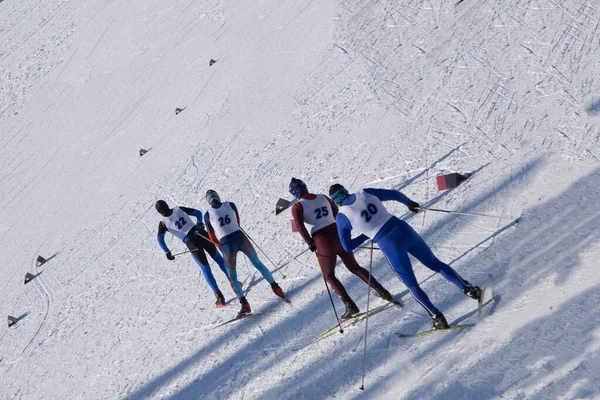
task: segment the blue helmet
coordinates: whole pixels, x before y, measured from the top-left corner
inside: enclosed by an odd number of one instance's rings
[[[329,191],[329,195],[334,203],[339,206],[343,201],[345,199],[349,196],[349,193],[345,187],[340,184],[335,184],[330,187]]]
[[[290,183],[289,186],[289,191],[295,198],[299,198],[303,195],[309,192],[306,185],[302,180],[294,178],[292,178]]]

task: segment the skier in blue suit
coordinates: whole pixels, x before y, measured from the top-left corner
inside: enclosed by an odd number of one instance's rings
[[[408,254],[412,255],[428,268],[438,273],[461,289],[464,294],[478,301],[481,296],[481,288],[472,285],[461,277],[455,270],[437,258],[419,234],[407,223],[394,216],[388,212],[382,202],[391,200],[400,202],[408,207],[411,212],[418,212],[420,206],[400,192],[393,190],[366,188],[351,195],[341,184],[335,184],[330,187],[329,194],[333,201],[340,207],[336,220],[338,232],[343,246],[346,251],[352,251],[370,238],[377,244],[390,262],[394,270],[410,291],[413,296],[427,311],[433,320],[433,329],[444,329],[449,327],[444,315],[433,304],[417,282]],[[350,237],[352,229],[362,234],[355,238]]]
[[[252,264],[261,274],[265,280],[269,283],[274,294],[285,300],[285,294],[266,267],[259,258],[252,244],[240,227],[240,218],[237,208],[234,203],[226,201],[222,202],[217,192],[209,189],[204,197],[211,206],[204,215],[204,222],[210,239],[223,253],[226,268],[236,295],[241,305],[238,317],[251,313],[251,308],[237,279],[237,253],[241,252],[246,255]]]
[[[169,260],[174,260],[174,257],[166,244],[164,237],[166,232],[171,233],[185,243],[202,272],[207,283],[213,292],[216,298],[215,306],[218,308],[226,306],[224,297],[213,275],[206,256],[205,251],[209,254],[223,272],[229,279],[223,258],[214,245],[210,240],[202,222],[202,215],[201,211],[191,208],[185,207],[174,207],[172,210],[164,200],[158,200],[155,205],[156,211],[164,217],[159,223],[157,238],[159,245]],[[191,216],[196,217],[198,223],[194,224]]]

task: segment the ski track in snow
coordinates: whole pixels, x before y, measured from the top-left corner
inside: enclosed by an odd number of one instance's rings
[[[266,1],[233,6],[221,0],[130,3],[0,0],[0,123],[1,260],[0,300],[5,314],[26,316],[14,327],[0,332],[0,366],[3,378],[1,398],[43,399],[84,398],[162,399],[223,398],[231,399],[596,398],[600,393],[595,374],[600,367],[597,258],[600,220],[600,121],[594,111],[599,97],[600,9],[592,1],[536,0],[446,2],[427,0],[346,0],[335,3]],[[290,227],[290,213],[273,216],[277,197],[290,198],[286,188],[291,176],[304,179],[312,191],[325,193],[335,181],[353,190],[370,186],[397,189],[427,207],[520,218],[515,221],[424,212],[414,215],[397,203],[388,208],[417,229],[437,255],[473,283],[482,284],[493,274],[495,301],[485,319],[477,320],[474,304],[445,280],[414,261],[415,272],[425,291],[450,321],[478,324],[469,330],[401,340],[394,333],[428,329],[431,320],[409,294],[378,250],[373,254],[373,275],[406,303],[370,317],[365,368],[365,392],[359,390],[363,369],[364,322],[299,351],[293,351],[336,323],[316,259]],[[243,227],[260,248],[259,255],[293,301],[292,307],[280,301],[242,254],[238,256],[238,272],[253,310],[266,314],[207,331],[235,315],[239,306],[224,275],[211,260],[212,271],[230,305],[224,309],[213,309],[214,298],[188,253],[167,262],[156,242],[155,200],[205,209],[204,194],[210,187],[239,207]],[[367,308],[367,287],[339,264],[336,273],[362,311]],[[434,177],[449,172],[474,173],[462,186],[438,193]],[[39,269],[26,264],[33,251],[58,255]],[[360,265],[369,268],[369,250],[355,252]],[[166,237],[173,253],[187,249],[178,240]],[[23,286],[23,273],[36,271],[37,279]],[[339,314],[344,305],[333,296]],[[141,158],[138,149],[151,149]]]

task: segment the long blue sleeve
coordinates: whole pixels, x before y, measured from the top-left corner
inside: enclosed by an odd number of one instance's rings
[[[170,251],[167,245],[166,244],[164,237],[165,236],[164,233],[157,235],[157,238],[159,245],[164,252],[167,253]]]
[[[191,215],[195,217],[196,217],[198,226],[203,224],[203,216],[200,210],[195,210]]]
[[[166,253],[170,251],[166,243],[164,238],[166,233],[168,231],[166,227],[162,221],[158,223],[158,229],[157,238],[159,245],[164,252]]]
[[[204,217],[204,224],[207,232],[213,234],[214,236],[214,230],[210,222],[210,217],[208,213],[209,212],[205,212]]]
[[[367,193],[376,196],[379,200],[384,201],[388,201],[392,200],[400,202],[408,207],[413,201],[399,191],[387,189],[371,188],[367,188],[363,190]]]
[[[201,211],[193,208],[187,207],[183,207],[183,206],[179,208],[184,211],[187,215],[194,216],[197,220],[197,225],[198,225],[202,227],[203,225],[203,215]]]
[[[240,217],[237,208],[233,202],[229,202],[229,203],[231,207],[234,211],[235,212],[238,225],[239,226],[241,225],[240,221]]]
[[[368,236],[362,235],[352,239],[351,234],[352,226],[350,222],[346,216],[342,213],[338,213],[336,220],[337,230],[343,247],[345,251],[351,252],[360,246],[364,241],[368,240]]]

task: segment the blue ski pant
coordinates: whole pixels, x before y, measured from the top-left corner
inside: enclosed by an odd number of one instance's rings
[[[239,230],[226,236],[220,240],[221,246],[221,250],[223,254],[229,278],[237,298],[244,297],[244,293],[238,280],[236,268],[237,253],[241,251],[250,261],[253,265],[261,274],[270,285],[275,282],[271,273],[262,262],[259,258],[252,244],[242,231]]]
[[[413,296],[427,311],[431,316],[439,311],[432,303],[425,292],[421,288],[418,283],[413,270],[409,256],[409,253],[413,256],[428,268],[435,272],[439,273],[446,279],[462,290],[467,284],[455,270],[437,258],[419,234],[407,223],[395,217],[391,222],[391,229],[380,238],[378,238],[377,243],[389,261],[397,275],[407,287]]]
[[[219,288],[210,268],[205,252],[209,254],[226,276],[228,276],[224,260],[214,244],[208,239],[208,235],[205,230],[192,229],[188,235],[184,241],[184,242],[190,251],[195,261],[199,266],[206,281],[213,293],[219,291]]]
[[[219,289],[218,285],[212,273],[210,266],[207,264],[203,264],[195,257],[193,257],[196,262],[200,268],[205,279],[211,290],[215,293],[220,290]],[[212,256],[212,258],[218,265],[225,275],[229,278],[224,262],[223,258],[219,252],[216,252],[215,256]]]

